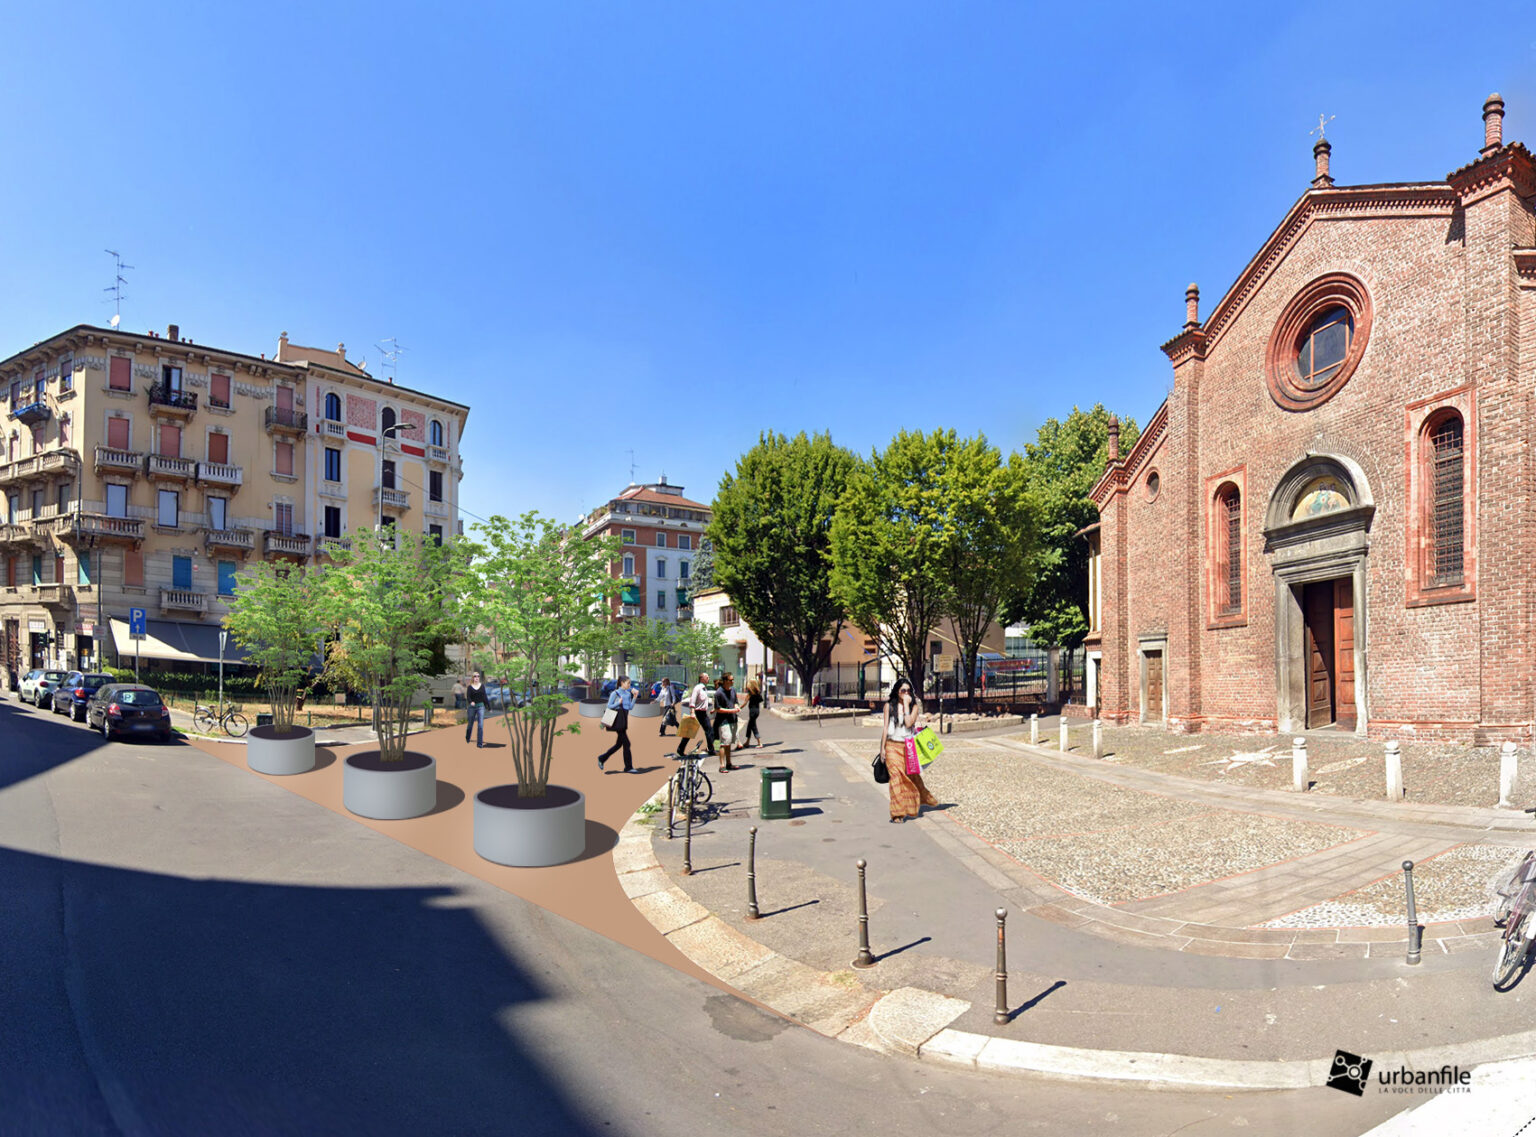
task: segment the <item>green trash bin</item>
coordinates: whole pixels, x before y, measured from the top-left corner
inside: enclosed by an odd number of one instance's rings
[[[265,726],[274,726],[274,715],[270,712],[258,712],[256,716],[256,724],[258,727]]]
[[[759,814],[761,819],[787,819],[791,816],[793,771],[788,767],[768,766],[761,770],[760,807]]]

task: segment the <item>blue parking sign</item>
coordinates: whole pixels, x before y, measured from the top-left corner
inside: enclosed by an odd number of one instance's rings
[[[142,608],[130,608],[129,618],[130,636],[146,636],[146,610]]]

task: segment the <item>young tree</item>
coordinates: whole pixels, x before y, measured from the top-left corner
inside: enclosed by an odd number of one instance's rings
[[[671,626],[665,621],[654,618],[638,617],[624,625],[619,638],[619,646],[632,660],[640,665],[643,677],[651,677],[656,669],[676,650]],[[637,694],[641,701],[649,701],[649,688],[644,686]]]
[[[826,662],[824,642],[837,640],[845,609],[832,593],[831,529],[838,504],[861,462],[852,452],[833,444],[829,434],[786,436],[768,432],[738,462],[735,473],[724,475],[715,499],[709,535],[714,547],[714,581],[727,593],[741,617],[765,645],[795,668],[807,693]]]
[[[520,797],[541,797],[546,792],[556,737],[581,730],[576,722],[559,727],[565,697],[559,686],[563,661],[599,640],[602,628],[610,628],[609,604],[623,583],[611,575],[611,563],[620,556],[621,542],[618,536],[584,540],[579,532],[530,511],[513,521],[498,515],[474,527],[476,539],[468,545],[469,561],[466,602],[477,614],[475,625],[485,630],[512,677],[514,688],[535,693],[523,707],[505,706],[502,717],[508,730]]]
[[[336,551],[334,564],[322,572],[317,609],[332,635],[325,674],[358,690],[372,691],[379,711],[379,751],[383,761],[397,761],[404,757],[411,707],[430,674],[445,638],[454,634],[456,622],[450,610],[450,582],[455,578],[454,559],[462,555],[455,543],[440,546],[430,537],[394,527],[379,533],[363,528],[354,533],[349,549]]]
[[[724,633],[718,625],[695,619],[680,625],[675,636],[673,650],[682,660],[685,667],[685,673],[690,679],[701,671],[713,671],[719,668],[725,641]]]
[[[248,662],[259,668],[260,682],[266,687],[277,732],[285,735],[293,732],[297,689],[309,675],[311,663],[324,633],[324,626],[317,612],[316,579],[304,566],[257,562],[237,574],[237,587],[223,624],[246,653]]]
[[[928,433],[903,431],[854,472],[831,525],[832,583],[834,595],[856,625],[879,640],[882,652],[895,657],[917,690],[922,690],[929,634],[954,603],[949,568],[956,528],[951,503],[947,498],[945,470],[962,446],[953,430]]]

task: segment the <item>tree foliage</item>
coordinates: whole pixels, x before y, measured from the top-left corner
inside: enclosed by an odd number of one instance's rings
[[[690,566],[690,576],[688,584],[690,597],[695,596],[702,592],[715,587],[715,553],[714,544],[707,535],[702,536]]]
[[[653,676],[656,668],[665,663],[667,659],[676,649],[671,625],[663,620],[651,617],[637,617],[627,622],[623,627],[619,639],[619,645],[627,654],[630,660],[640,665],[644,677]],[[648,701],[648,689],[636,693],[644,701]]]
[[[721,667],[721,658],[725,645],[724,633],[718,625],[696,619],[679,625],[673,641],[673,650],[681,659],[685,668],[685,674],[690,678],[702,671],[713,672]]]
[[[714,547],[714,582],[727,593],[740,616],[764,644],[795,668],[808,692],[817,672],[826,665],[823,641],[836,641],[845,609],[832,593],[831,535],[838,504],[860,464],[856,455],[832,442],[829,434],[785,436],[768,432],[738,461],[735,473],[724,475],[714,502],[708,536]]]
[[[497,515],[474,527],[475,539],[465,543],[468,560],[461,577],[463,602],[516,689],[531,692],[533,697],[522,707],[506,706],[502,716],[508,732],[520,797],[541,797],[547,788],[556,737],[581,730],[573,717],[564,728],[558,722],[566,712],[560,678],[564,660],[601,641],[611,643],[610,603],[623,583],[611,574],[612,562],[619,557],[622,543],[616,535],[585,540],[580,532],[531,511],[514,520]]]
[[[1004,621],[1029,623],[1032,637],[1037,643],[1075,647],[1087,634],[1087,577],[1088,545],[1077,533],[1098,520],[1098,511],[1088,493],[1106,468],[1109,412],[1100,403],[1085,411],[1075,407],[1066,420],[1048,419],[1039,429],[1035,442],[1026,444],[1023,462],[1025,485],[1037,508],[1040,555],[1036,573],[1005,607]],[[1120,418],[1120,447],[1123,455],[1134,445],[1139,432],[1133,419]]]
[[[311,664],[326,630],[317,610],[319,578],[301,565],[276,564],[262,561],[252,564],[236,575],[236,590],[222,624],[246,653],[246,662],[259,668],[260,682],[267,690],[277,730],[285,735],[293,730],[297,689],[309,675]]]

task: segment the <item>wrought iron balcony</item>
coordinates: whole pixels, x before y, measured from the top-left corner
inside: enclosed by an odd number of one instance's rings
[[[51,416],[51,410],[45,402],[39,400],[23,404],[14,408],[8,416],[12,419],[28,425],[35,425],[46,423]]]
[[[148,397],[152,410],[169,412],[182,415],[189,415],[196,410],[198,396],[194,393],[157,384],[148,388]]]
[[[310,549],[310,538],[304,534],[285,534],[268,530],[264,535],[264,554],[302,558],[308,557]]]
[[[116,474],[138,475],[143,469],[145,456],[143,452],[116,449],[105,446],[95,446],[94,466],[97,473],[110,472]]]
[[[255,546],[255,535],[253,530],[237,528],[233,529],[210,529],[205,530],[205,547],[210,551],[229,551],[252,552]]]
[[[174,589],[160,588],[160,606],[163,611],[187,611],[202,613],[207,611],[207,595],[201,592],[184,589]]]
[[[270,432],[278,431],[303,435],[307,431],[307,413],[291,409],[282,409],[275,406],[270,406],[265,409],[265,427]]]
[[[238,491],[243,481],[243,468],[237,465],[220,463],[202,462],[197,464],[197,480],[206,485]]]
[[[148,454],[145,460],[145,471],[149,477],[170,480],[189,481],[193,479],[196,473],[197,463],[193,460],[166,456],[157,454]]]

